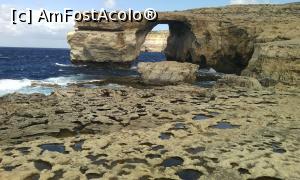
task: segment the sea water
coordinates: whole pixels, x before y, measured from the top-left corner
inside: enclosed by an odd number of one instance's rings
[[[97,80],[103,80],[109,77],[134,77],[138,76],[137,65],[140,62],[157,62],[165,60],[165,57],[163,53],[149,52],[145,53],[141,53],[137,60],[132,63],[131,67],[120,67],[104,66],[77,64],[72,64],[70,60],[70,49],[58,49],[36,48],[0,48],[0,96],[16,92],[25,94],[40,93],[47,95],[51,94],[53,90],[49,85],[53,85],[66,86],[70,84],[86,82],[91,82]],[[208,72],[214,72],[213,70]],[[203,72],[206,73],[205,69]],[[35,85],[40,84],[42,85]]]
[[[47,95],[51,94],[53,88],[45,86],[33,86],[33,84],[44,84],[65,86],[69,84],[84,82],[89,82],[104,79],[108,77],[124,77],[137,76],[136,67],[139,61],[155,62],[165,60],[163,53],[142,53],[137,61],[133,62],[131,68],[113,67],[77,64],[72,64],[70,60],[70,49],[58,49],[36,48],[0,48],[0,96],[15,92],[27,94],[34,93],[41,93]]]

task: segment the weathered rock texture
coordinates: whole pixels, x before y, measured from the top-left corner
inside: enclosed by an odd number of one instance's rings
[[[147,34],[158,24],[169,24],[170,32],[166,48],[164,52],[167,59],[178,60],[182,60],[210,66],[219,71],[227,73],[235,73],[240,74],[247,66],[249,61],[252,57],[254,50],[256,49],[255,57],[251,61],[247,74],[263,78],[267,75],[275,79],[282,80],[290,82],[291,76],[299,75],[299,70],[292,66],[285,64],[294,64],[298,62],[299,54],[295,53],[291,55],[288,52],[292,46],[295,52],[299,52],[300,22],[300,3],[292,3],[294,4],[274,5],[239,5],[229,6],[222,8],[215,8],[197,9],[178,12],[169,12],[159,13],[159,19],[155,22],[143,21],[139,23],[134,23],[128,22],[124,23],[104,22],[100,23],[92,22],[80,22],[76,24],[76,31],[68,34],[68,40],[71,47],[71,59],[74,61],[113,62],[129,62],[135,59],[139,55],[141,47],[145,40]],[[262,57],[266,54],[259,54],[270,50],[274,50],[279,52],[274,54],[268,54],[268,63],[254,63],[256,57]],[[280,75],[276,75],[267,64],[275,65],[278,59],[285,68]],[[255,64],[260,71],[256,71],[252,64]],[[259,51],[260,47],[264,50]]]
[[[219,88],[224,87],[232,87],[230,88],[238,87],[242,87],[250,89],[258,90],[262,89],[262,87],[258,80],[254,78],[250,77],[241,76],[233,75],[225,75],[220,79],[218,80],[215,86],[215,87]]]
[[[182,179],[183,172],[192,177],[188,179],[231,180],[265,179],[276,180],[280,179],[293,180],[300,179],[300,134],[299,87],[292,91],[272,90],[253,91],[246,88],[233,88],[212,90],[188,85],[158,87],[151,89],[139,89],[128,87],[113,89],[99,87],[94,89],[88,88],[70,87],[59,88],[52,96],[30,95],[10,95],[0,99],[0,180],[62,179],[79,180],[94,179]]]
[[[167,31],[152,31],[154,32],[150,32],[147,36],[144,43],[141,48],[141,51],[150,52],[163,52],[164,50],[167,46],[167,40],[169,36],[169,32]]]
[[[278,41],[267,43],[261,43],[256,45],[255,51],[251,59],[247,68],[242,73],[243,75],[252,76],[258,79],[266,85],[272,85],[277,82],[281,82],[286,84],[290,84],[299,85],[300,83],[300,39],[294,40]]]
[[[196,80],[197,73],[199,68],[199,66],[191,63],[182,63],[174,61],[163,61],[165,62],[149,63],[139,63],[138,65],[138,69],[139,73],[141,73],[143,81],[146,83],[151,84],[176,84],[184,82],[192,82]]]

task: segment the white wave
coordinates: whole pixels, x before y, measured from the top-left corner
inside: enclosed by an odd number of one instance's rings
[[[43,94],[47,96],[51,95],[54,90],[52,89],[54,88],[49,87],[38,86],[34,87],[25,87],[17,91],[18,93],[25,94],[32,94],[36,93]]]
[[[137,70],[137,66],[133,66],[129,69],[133,70]]]
[[[71,76],[67,77],[62,76],[62,77],[49,78],[41,81],[42,84],[49,84],[54,85],[67,86],[69,84],[73,84],[78,82],[78,80],[75,76]]]
[[[211,68],[207,69],[200,69],[199,71],[200,73],[209,74],[216,74],[217,72],[215,69]]]
[[[55,63],[56,66],[65,67],[73,67],[73,65],[71,64],[65,64]]]
[[[212,68],[211,68],[208,70],[208,72],[214,74],[218,72],[214,69]]]
[[[93,82],[102,81],[98,79],[93,79],[89,76],[83,74],[79,74],[77,75],[69,76],[65,76],[50,78],[42,80],[33,80],[25,79],[21,80],[5,79],[0,80],[0,97],[9,94],[17,92],[19,93],[26,94],[39,93],[47,95],[49,95],[53,92],[53,88],[49,87],[47,87],[47,85],[51,85],[66,86],[70,84],[84,83],[89,82]],[[117,86],[112,85],[108,85],[112,88],[117,88]]]
[[[66,86],[70,84],[84,83],[87,82],[100,81],[96,79],[91,79],[91,77],[87,75],[81,74],[77,74],[79,75],[66,76],[62,76],[58,77],[50,78],[40,81],[43,84],[49,84],[53,85]]]
[[[65,67],[85,67],[88,65],[81,65],[67,64],[55,63],[56,66]]]
[[[118,89],[124,87],[126,87],[118,84],[110,83],[108,84],[100,87],[111,89]]]
[[[3,79],[1,80],[0,81],[0,96],[1,96],[12,93],[17,92],[19,90],[20,90],[25,87],[31,86],[32,82],[32,81],[27,79],[19,80],[7,79]]]

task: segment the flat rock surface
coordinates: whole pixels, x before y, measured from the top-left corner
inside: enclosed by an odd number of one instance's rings
[[[190,63],[184,63],[173,61],[164,61],[160,62],[151,62],[145,63],[147,62],[142,62],[138,64],[138,71],[141,75],[142,78],[145,83],[150,84],[177,84],[185,82],[194,82],[196,79],[199,67],[198,65]]]
[[[90,89],[74,86],[62,89],[57,89],[55,93],[49,96],[35,95],[23,95],[15,94],[0,98],[0,179],[100,179],[157,179],[161,178],[182,179],[300,179],[300,144],[299,135],[300,131],[299,88],[276,88],[257,91],[239,88],[207,89],[189,85],[174,86],[156,87],[152,89],[139,89],[128,87],[122,87],[111,89],[101,87]]]

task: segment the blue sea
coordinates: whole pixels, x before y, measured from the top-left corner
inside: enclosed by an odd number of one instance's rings
[[[98,66],[94,65],[72,64],[70,60],[70,49],[24,48],[0,48],[0,96],[16,92],[27,94],[36,93],[42,93],[48,95],[52,93],[53,89],[49,85],[67,86],[69,84],[81,82],[89,82],[97,80],[105,79],[109,77],[137,77],[136,65],[140,62],[156,62],[165,60],[165,57],[163,53],[146,52],[141,54],[136,61],[132,63],[131,67],[126,67]]]

